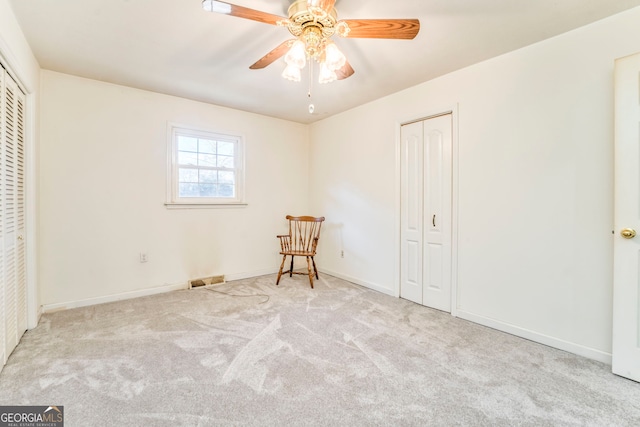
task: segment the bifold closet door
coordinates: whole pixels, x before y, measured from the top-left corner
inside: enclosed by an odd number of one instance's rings
[[[400,296],[420,304],[450,312],[451,308],[451,289],[452,183],[452,114],[447,114],[401,126],[401,241]]]
[[[25,107],[25,96],[16,83],[4,69],[0,68],[1,79],[0,84],[0,286],[0,312],[2,340],[2,365],[6,361],[26,329],[27,323],[26,273],[25,222]]]
[[[401,132],[401,255],[400,284],[400,297],[421,304],[423,303],[423,211],[424,157],[423,153],[424,143],[423,121],[402,125]]]

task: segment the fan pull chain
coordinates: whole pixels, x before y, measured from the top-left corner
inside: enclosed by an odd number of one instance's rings
[[[309,80],[308,97],[311,98],[312,87],[313,79],[313,63],[312,58],[309,58]]]
[[[308,98],[311,99],[312,94],[313,72],[313,62],[310,57],[309,64],[309,83],[308,94]],[[309,114],[313,114],[315,107],[313,103],[310,103],[308,108],[309,112]]]

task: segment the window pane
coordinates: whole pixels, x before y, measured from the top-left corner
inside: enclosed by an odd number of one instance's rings
[[[217,158],[218,160],[217,165],[218,167],[227,168],[233,168],[234,166],[234,158],[229,156],[224,156],[218,155]]]
[[[202,183],[209,183],[213,184],[217,183],[217,172],[214,170],[201,170],[199,171],[200,177],[199,182]]]
[[[198,181],[198,169],[180,168],[179,171],[179,182],[184,183],[197,183]]]
[[[204,139],[199,139],[199,151],[200,153],[204,153],[215,154],[216,152],[216,145],[215,141]]]
[[[234,185],[224,184],[220,184],[218,190],[218,196],[221,197],[233,197],[235,196],[234,191],[235,186]]]
[[[198,162],[198,156],[196,153],[192,153],[179,151],[178,154],[178,163],[181,165],[190,165],[197,166]]]
[[[216,185],[214,184],[199,184],[199,197],[215,197],[216,195]]]
[[[235,178],[234,180],[235,176],[234,172],[228,171],[220,171],[218,174],[218,180],[220,184],[234,184]]]
[[[179,186],[179,197],[199,197],[199,191],[198,184],[188,183],[180,183]]]
[[[184,136],[179,135],[177,138],[178,138],[178,150],[183,151],[197,152],[198,150],[198,140],[195,138]]]
[[[211,154],[199,154],[198,157],[198,165],[201,166],[210,167],[214,167],[216,166],[215,161],[216,163],[216,156]]]
[[[218,149],[217,154],[232,156],[234,155],[234,149],[235,145],[233,142],[219,141],[218,140],[217,151]]]

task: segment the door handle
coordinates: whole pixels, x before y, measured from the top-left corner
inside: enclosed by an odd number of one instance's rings
[[[433,227],[436,227],[436,222],[435,224],[436,217],[435,213],[432,218],[432,223]]]
[[[636,232],[634,229],[628,228],[624,228],[626,229],[622,229],[620,233],[622,237],[623,237],[626,239],[631,239],[635,237],[636,236]]]

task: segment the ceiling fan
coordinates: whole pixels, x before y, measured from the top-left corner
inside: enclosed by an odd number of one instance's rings
[[[418,19],[356,19],[338,20],[335,5],[336,0],[295,0],[288,10],[288,18],[283,17],[217,0],[203,0],[202,6],[204,10],[238,17],[287,28],[295,38],[287,40],[250,66],[251,70],[264,68],[283,56],[287,65],[281,76],[293,81],[301,81],[301,69],[305,67],[307,60],[316,60],[320,65],[319,82],[324,83],[344,79],[353,75],[354,71],[344,55],[330,38],[335,34],[348,38],[414,39],[419,31],[420,24]]]

